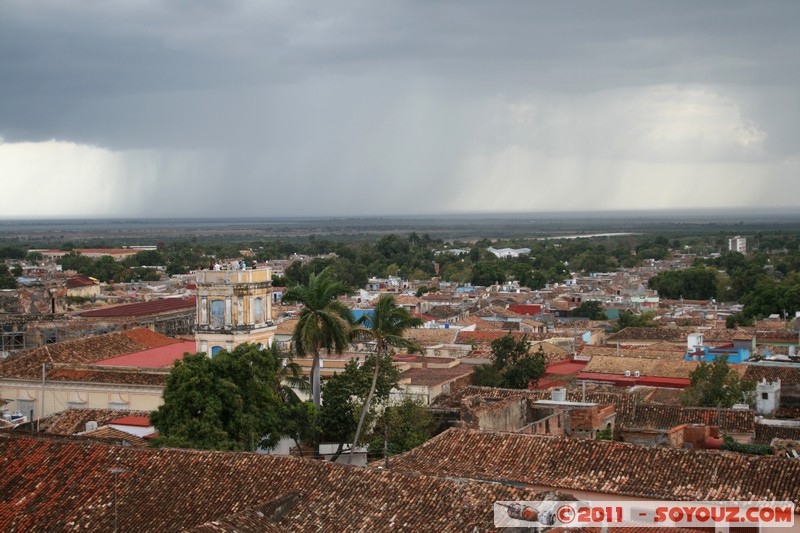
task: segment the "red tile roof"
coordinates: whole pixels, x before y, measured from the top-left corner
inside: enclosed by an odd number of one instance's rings
[[[41,379],[42,365],[48,364],[48,379],[52,379],[58,364],[84,364],[128,353],[139,352],[146,349],[175,343],[180,341],[143,329],[138,329],[124,332],[114,332],[102,335],[66,341],[23,352],[0,362],[0,376],[33,379]]]
[[[115,410],[105,409],[68,409],[48,417],[43,423],[43,427],[47,433],[69,435],[85,431],[86,422],[93,421],[97,422],[99,426],[105,426],[111,420],[125,416],[148,416],[149,412],[141,411]]]
[[[328,462],[257,454],[169,449],[148,449],[106,445],[76,440],[46,439],[3,433],[0,439],[0,531],[113,530],[114,520],[114,487],[117,483],[117,512],[119,531],[153,532],[178,531],[202,527],[201,531],[317,531],[485,531],[493,529],[493,503],[498,500],[538,500],[543,495],[535,491],[488,482],[455,480],[434,476],[344,466]],[[269,517],[269,528],[255,519]],[[123,469],[115,478],[109,470],[113,468]]]
[[[149,416],[124,416],[126,417],[117,418],[109,421],[108,424],[131,426],[140,427],[149,427],[152,425],[150,422]]]
[[[101,317],[105,318],[118,317],[138,317],[163,313],[182,311],[194,310],[196,305],[196,298],[192,297],[187,299],[177,298],[171,298],[139,303],[121,305],[82,312],[78,316],[90,318],[96,318]]]
[[[755,413],[751,410],[720,409],[719,414],[716,408],[687,407],[676,405],[647,404],[640,402],[637,394],[587,391],[584,399],[581,390],[567,391],[567,401],[576,402],[584,401],[604,405],[614,405],[617,416],[616,423],[619,427],[661,429],[670,429],[680,424],[695,423],[719,424],[720,429],[726,433],[752,433],[754,429]],[[551,399],[551,391],[543,390],[523,391],[525,390],[467,386],[448,396],[439,397],[434,403],[435,407],[447,409],[458,408],[463,400],[472,396],[487,398],[506,398],[516,396],[525,396],[531,401]]]
[[[474,373],[474,365],[466,364],[460,364],[450,368],[412,368],[400,374],[400,379],[403,380],[409,379],[412,386],[434,386],[443,384],[461,378],[466,377]]]
[[[177,360],[182,359],[185,353],[192,353],[196,352],[196,345],[194,341],[184,341],[142,351],[136,352],[94,362],[95,365],[106,366],[115,366],[149,368],[159,368],[170,367]]]
[[[760,424],[755,424],[755,437],[754,442],[761,444],[770,444],[774,438],[790,440],[800,441],[800,427]]]
[[[72,289],[76,288],[93,286],[98,284],[98,282],[84,275],[76,275],[67,279],[66,286],[68,289]]]
[[[766,501],[785,500],[800,504],[800,461],[774,457],[757,457],[734,453],[641,446],[627,443],[456,429],[450,429],[418,447],[393,459],[392,468],[397,471],[472,479],[492,480],[524,486],[548,487],[567,491],[576,490],[639,498],[670,500],[747,500]]]

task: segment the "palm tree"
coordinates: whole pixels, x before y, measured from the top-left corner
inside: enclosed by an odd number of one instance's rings
[[[348,332],[353,320],[351,312],[345,304],[337,300],[337,297],[351,292],[344,284],[333,279],[330,268],[326,268],[318,275],[311,273],[307,286],[297,285],[288,289],[282,297],[282,303],[303,305],[298,322],[294,330],[292,339],[296,352],[300,355],[313,354],[312,377],[312,395],[315,406],[320,407],[320,350],[324,349],[329,352],[342,353],[349,343]]]
[[[414,351],[419,351],[420,347],[412,341],[403,337],[404,330],[422,326],[424,322],[421,318],[411,316],[407,310],[397,305],[395,298],[391,295],[383,295],[379,299],[372,316],[364,315],[359,320],[351,335],[370,338],[375,342],[375,365],[370,389],[366,400],[361,412],[348,462],[350,462],[354,453],[376,388],[380,366],[380,359],[388,355],[389,346],[404,348]],[[369,327],[364,327],[365,323]]]

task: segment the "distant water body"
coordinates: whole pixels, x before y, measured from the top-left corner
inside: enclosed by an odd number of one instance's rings
[[[620,236],[637,235],[641,235],[641,233],[629,232],[615,232],[611,233],[603,233],[583,234],[561,235],[556,235],[544,237],[538,237],[534,240],[543,240],[566,239],[592,238],[599,237],[613,237]]]

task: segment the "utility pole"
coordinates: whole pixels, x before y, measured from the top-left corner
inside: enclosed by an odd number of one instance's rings
[[[388,433],[389,435],[388,426],[388,420],[385,419],[387,418],[385,415],[384,432],[384,465],[385,469],[389,470],[389,464],[388,443]]]
[[[118,515],[117,498],[118,474],[127,472],[127,470],[122,468],[113,468],[108,471],[113,474],[114,480],[113,505],[114,519],[114,533],[118,533]]]
[[[40,416],[37,422],[37,432],[40,431],[40,425],[41,421],[44,417],[45,409],[44,405],[45,401],[45,388],[46,370],[47,364],[43,362],[42,367],[42,372],[41,395]],[[32,426],[32,420],[31,423]]]

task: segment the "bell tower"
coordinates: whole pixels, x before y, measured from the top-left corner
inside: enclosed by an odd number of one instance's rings
[[[229,351],[238,345],[246,342],[260,344],[266,347],[271,345],[276,327],[272,320],[272,291],[271,270],[267,268],[238,270],[203,270],[197,272],[197,311],[195,332],[196,348],[198,352],[203,352],[212,357],[221,349]]]

